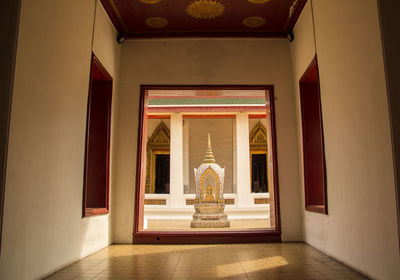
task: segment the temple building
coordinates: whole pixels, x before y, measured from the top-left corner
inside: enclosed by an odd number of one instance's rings
[[[271,132],[269,103],[264,90],[184,90],[154,90],[149,92],[147,124],[146,178],[144,216],[144,229],[169,229],[188,229],[193,216],[196,188],[194,169],[198,167],[202,161],[207,145],[207,133],[211,134],[216,160],[225,169],[224,184],[224,195],[225,211],[232,222],[232,228],[267,228],[274,227],[274,216],[271,225],[270,206],[273,195],[273,178],[272,140]],[[178,141],[171,141],[175,137]]]
[[[400,44],[398,28],[400,1],[387,0],[12,0],[0,0],[0,280],[62,279],[364,279],[399,280],[400,271]]]

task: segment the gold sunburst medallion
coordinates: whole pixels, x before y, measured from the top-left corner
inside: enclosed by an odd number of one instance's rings
[[[145,20],[146,25],[147,25],[153,28],[160,28],[165,27],[168,23],[167,19],[160,17],[150,17]]]
[[[265,24],[265,19],[261,17],[253,16],[254,17],[249,17],[244,19],[242,22],[245,26],[252,28],[256,28],[261,26]]]
[[[249,0],[247,1],[253,4],[261,4],[269,2],[271,0]]]
[[[223,14],[225,9],[224,5],[216,1],[210,0],[196,0],[188,5],[186,8],[186,13],[195,18],[200,19],[212,19],[217,17]]]
[[[147,4],[156,4],[160,2],[162,0],[138,0],[141,2]]]

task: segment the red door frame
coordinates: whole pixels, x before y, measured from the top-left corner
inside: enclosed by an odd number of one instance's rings
[[[276,142],[275,108],[274,105],[274,85],[141,85],[140,90],[140,102],[139,117],[138,140],[136,183],[135,195],[134,218],[133,244],[185,244],[226,243],[250,243],[273,242],[281,242],[281,232],[280,211],[278,179],[278,168]],[[145,132],[147,129],[147,112],[148,96],[147,92],[150,90],[162,90],[217,90],[266,90],[266,95],[270,101],[271,127],[273,151],[274,185],[274,195],[275,201],[274,206],[276,229],[233,231],[209,231],[205,232],[185,231],[147,231],[139,230],[143,227],[144,204],[144,189],[145,180],[140,178],[145,178],[145,173],[146,167],[141,165],[144,163],[143,158],[146,154],[146,145],[143,145]]]

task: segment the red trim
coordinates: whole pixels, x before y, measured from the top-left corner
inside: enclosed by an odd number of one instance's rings
[[[319,82],[318,66],[317,61],[317,57],[315,56],[309,65],[306,70],[301,77],[299,81],[300,82]],[[317,67],[316,76],[314,73],[314,67]],[[310,76],[314,77],[311,80]]]
[[[236,115],[232,114],[228,114],[230,115],[183,115],[183,118],[186,119],[229,119],[236,118]]]
[[[256,115],[249,114],[248,118],[249,117],[251,119],[255,119],[266,118],[266,114],[254,114]]]
[[[93,79],[96,80],[101,80],[108,81],[112,81],[112,77],[108,72],[104,66],[100,61],[95,55],[96,54],[92,53],[92,63],[97,66],[97,68],[100,72],[100,73],[103,77],[99,79]],[[91,65],[91,73],[93,73],[93,65]]]
[[[149,112],[153,113],[160,112],[229,112],[236,111],[261,112],[265,112],[265,110],[268,106],[215,106],[209,107],[201,106],[183,107],[175,106],[173,107],[149,107]]]
[[[270,86],[272,87],[266,92],[266,98],[269,97],[270,105],[271,132],[272,144],[273,162],[274,186],[274,201],[276,230],[281,233],[280,207],[279,190],[279,181],[278,162],[277,147],[276,132],[275,109],[275,105],[274,86]]]
[[[133,243],[138,244],[203,244],[226,243],[256,243],[277,242],[281,242],[281,232],[274,230],[255,230],[251,231],[234,231],[200,232],[192,231],[194,232],[170,231],[142,231],[135,234],[133,239]]]
[[[144,195],[144,186],[145,180],[141,180],[141,178],[145,178],[146,166],[141,163],[147,162],[143,159],[146,155],[145,147],[146,149],[146,137],[142,137],[143,135],[147,135],[147,105],[148,101],[147,99],[148,95],[146,87],[140,86],[139,116],[138,136],[137,157],[136,185],[135,192],[134,219],[134,235],[143,227]]]
[[[274,86],[270,85],[258,85],[254,86],[250,85],[241,86],[209,85],[206,86],[202,85],[184,86],[180,85],[172,86],[154,85],[141,85],[140,90],[140,101],[138,138],[137,168],[136,177],[135,204],[133,242],[138,244],[147,243],[173,244],[196,243],[237,243],[266,242],[281,242],[281,232],[278,179],[277,158],[274,110]],[[273,148],[274,181],[275,201],[275,215],[276,229],[272,230],[225,231],[212,232],[178,231],[147,231],[139,230],[142,228],[144,207],[144,186],[145,180],[140,178],[145,178],[145,171],[144,160],[146,144],[146,137],[142,137],[147,134],[146,128],[147,118],[147,101],[148,91],[154,89],[163,90],[170,89],[174,90],[191,89],[233,89],[231,90],[257,89],[266,90],[266,97],[270,98],[271,127]]]
[[[170,119],[170,115],[148,115],[147,118],[150,119]]]

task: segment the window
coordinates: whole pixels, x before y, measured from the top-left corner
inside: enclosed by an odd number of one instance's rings
[[[141,89],[141,96],[137,167],[137,183],[135,205],[134,243],[161,243],[215,242],[233,242],[254,240],[263,241],[280,241],[279,201],[276,174],[277,170],[274,131],[274,107],[273,86],[160,86],[143,85]]]
[[[317,59],[315,58],[310,65],[300,80],[300,95],[302,122],[303,152],[304,176],[305,200],[305,209],[312,212],[327,213],[326,189],[325,163],[324,146],[322,120],[320,96],[319,78],[318,73]]]
[[[148,118],[148,133],[147,154],[146,177],[146,182],[145,193],[150,194],[169,194],[170,174],[170,133],[169,129],[170,123],[169,116],[163,115],[165,116],[152,116]]]
[[[88,216],[100,214],[105,214],[109,212],[109,176],[110,132],[111,107],[112,93],[112,78],[104,68],[96,57],[93,54],[92,59],[90,83],[88,103],[85,163],[84,181],[83,212],[83,216]]]
[[[250,134],[249,138],[251,161],[250,167],[251,169],[251,193],[268,193],[268,177],[273,177],[268,175],[268,142],[268,135],[266,127],[268,122],[267,123],[266,115],[261,116],[257,115],[250,117],[249,126],[253,128]],[[256,123],[254,126],[254,121]]]

